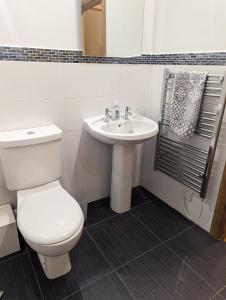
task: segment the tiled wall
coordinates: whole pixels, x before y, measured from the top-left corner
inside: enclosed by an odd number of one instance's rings
[[[63,129],[63,181],[65,188],[80,201],[84,199],[90,201],[107,196],[110,192],[111,170],[111,147],[92,139],[83,129],[83,119],[104,114],[104,108],[112,106],[115,100],[119,100],[122,108],[127,105],[142,112],[145,92],[150,81],[150,66],[140,65],[122,65],[80,64],[21,62],[15,62],[1,61],[0,66],[0,130],[25,128],[53,123]],[[15,200],[17,194],[8,191],[5,186],[3,173],[0,169],[0,203]],[[137,160],[137,171],[141,163]]]
[[[111,170],[111,147],[98,142],[89,136],[83,129],[82,119],[103,114],[105,107],[111,107],[115,100],[119,100],[122,107],[129,105],[155,120],[158,119],[163,69],[168,66],[171,70],[183,69],[196,70],[206,70],[212,73],[222,73],[226,70],[224,57],[226,53],[210,54],[186,54],[156,55],[140,56],[135,63],[124,58],[111,60],[107,58],[84,58],[88,61],[80,61],[83,57],[80,52],[27,48],[17,48],[1,47],[1,54],[4,61],[0,62],[0,129],[5,130],[45,125],[50,123],[54,123],[63,129],[63,176],[62,181],[66,189],[77,199],[91,201],[107,196],[110,192]],[[141,160],[139,155],[136,164],[135,184],[139,184],[139,173],[141,170],[141,184],[179,211],[184,214],[183,203],[184,187],[159,172],[153,172],[152,162],[154,158],[155,139],[145,144],[144,151],[143,167],[141,169]],[[204,203],[204,212],[202,217],[197,223],[202,227],[209,230],[215,205],[220,177],[212,178],[210,193]],[[0,203],[15,201],[16,197],[15,192],[9,192],[5,186],[3,173],[0,165]],[[199,198],[188,204],[190,211],[196,215],[200,208]],[[94,59],[100,59],[103,64],[85,64],[80,62],[99,62]],[[142,63],[138,63],[138,59],[143,59]],[[164,189],[161,188],[164,181]],[[206,64],[209,66],[200,66]]]
[[[90,63],[113,64],[156,64],[160,65],[164,64],[177,65],[226,65],[226,52],[193,53],[171,54],[166,54],[140,55],[142,56],[124,58],[120,57],[105,57],[83,56],[81,51],[64,50],[52,49],[32,48],[22,47],[10,47],[0,46],[0,60],[7,61],[26,61],[47,62],[70,63]]]

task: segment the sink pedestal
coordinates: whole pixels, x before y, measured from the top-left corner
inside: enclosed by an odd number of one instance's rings
[[[112,210],[118,213],[122,213],[128,211],[131,207],[131,196],[133,180],[134,163],[135,155],[135,144],[113,144],[112,168],[111,191],[111,206]]]
[[[133,175],[135,160],[135,153],[136,145],[142,143],[156,135],[158,132],[158,124],[152,120],[138,115],[134,115],[127,120],[121,118],[118,120],[110,120],[109,122],[105,122],[105,118],[102,116],[84,120],[86,129],[93,137],[102,142],[113,145],[112,171],[111,188],[111,207],[113,211],[120,213],[128,211],[131,207],[131,196],[133,180]]]

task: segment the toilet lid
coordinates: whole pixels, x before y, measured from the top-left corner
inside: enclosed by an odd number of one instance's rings
[[[60,186],[52,188],[46,189],[42,191],[39,190],[24,196],[18,209],[17,218],[18,227],[25,239],[32,242],[40,244],[52,244],[61,242],[71,237],[83,226],[84,218],[82,210],[76,200],[72,197]]]

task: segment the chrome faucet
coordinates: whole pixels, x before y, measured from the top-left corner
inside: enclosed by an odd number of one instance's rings
[[[114,106],[113,105],[111,112],[112,110],[112,120],[119,120],[120,118],[120,109],[118,101],[115,101]]]
[[[132,109],[128,106],[125,107],[125,112],[124,119],[128,120],[129,119],[129,115],[132,115],[131,110]]]
[[[112,117],[110,113],[110,110],[107,108],[105,108],[105,116],[104,120],[105,122],[109,122],[110,121]]]
[[[120,118],[120,113],[119,109],[115,109],[114,114],[114,118],[112,119],[116,120],[119,120]]]
[[[115,121],[120,120],[120,108],[117,101],[116,101],[114,105],[111,110],[109,108],[105,108],[105,116],[104,120],[105,122],[109,122],[110,120]]]

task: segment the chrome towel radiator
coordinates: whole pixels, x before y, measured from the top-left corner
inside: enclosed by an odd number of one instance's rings
[[[226,103],[226,84],[225,75],[208,74],[205,86],[202,103],[196,129],[194,136],[189,139],[180,138],[173,134],[170,129],[170,113],[174,82],[175,77],[175,73],[170,72],[168,68],[164,70],[159,126],[159,133],[157,138],[155,158],[155,170],[158,170],[171,177],[200,194],[200,197],[205,198],[214,156],[223,116]]]

